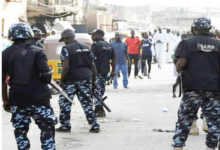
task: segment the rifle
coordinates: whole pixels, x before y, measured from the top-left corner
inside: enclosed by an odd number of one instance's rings
[[[182,75],[180,72],[177,77],[176,81],[173,85],[173,98],[176,98],[177,97],[176,94],[176,89],[179,85],[179,93],[178,97],[180,97],[181,97],[182,93]]]
[[[50,85],[56,90],[57,90],[59,94],[63,95],[68,101],[74,105],[76,104],[72,101],[73,100],[69,98],[69,97],[57,83],[53,80],[48,84]]]

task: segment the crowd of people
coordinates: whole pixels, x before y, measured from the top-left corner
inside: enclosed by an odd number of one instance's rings
[[[100,133],[100,125],[97,121],[97,117],[105,117],[106,115],[103,105],[103,97],[105,93],[106,84],[108,74],[113,80],[113,85],[114,89],[118,89],[118,81],[117,81],[120,71],[123,77],[123,88],[128,89],[128,80],[131,75],[131,68],[134,63],[134,79],[145,77],[151,79],[151,64],[153,60],[158,63],[158,68],[162,70],[166,55],[167,53],[167,62],[174,62],[177,67],[177,72],[182,75],[183,89],[183,96],[178,113],[178,120],[176,124],[176,130],[173,139],[173,143],[174,150],[182,150],[190,130],[191,124],[195,121],[198,110],[201,106],[204,115],[207,121],[208,128],[207,141],[207,150],[214,150],[217,146],[220,136],[219,120],[220,112],[220,53],[219,32],[216,32],[215,37],[210,33],[211,23],[209,19],[203,18],[194,19],[192,30],[193,35],[186,37],[172,34],[171,29],[166,29],[166,33],[162,32],[162,29],[155,30],[153,35],[149,32],[142,32],[142,40],[136,36],[134,30],[131,31],[131,35],[122,41],[120,32],[115,32],[115,37],[113,42],[109,43],[104,40],[105,32],[99,29],[96,29],[89,33],[93,41],[91,48],[79,43],[75,38],[75,32],[71,29],[67,29],[62,32],[59,42],[64,42],[60,56],[62,67],[61,78],[59,84],[67,95],[73,100],[76,94],[84,112],[88,123],[91,127],[89,131],[93,133]],[[43,41],[41,37],[42,33],[38,28],[32,28],[24,23],[17,23],[10,26],[8,37],[13,43],[11,46],[7,45],[7,47],[2,53],[2,76],[4,81],[10,76],[9,87],[10,85],[9,98],[7,95],[7,86],[6,82],[2,83],[3,93],[2,92],[4,110],[12,112],[12,123],[15,130],[15,136],[17,144],[19,150],[25,150],[30,149],[30,143],[27,137],[30,121],[32,117],[41,130],[41,141],[43,150],[55,150],[55,131],[60,132],[70,132],[71,128],[70,117],[72,103],[66,100],[63,95],[59,95],[59,105],[60,111],[59,118],[60,128],[54,129],[58,121],[50,104],[51,94],[48,85],[52,79],[52,71],[47,63],[47,57],[43,49]]]

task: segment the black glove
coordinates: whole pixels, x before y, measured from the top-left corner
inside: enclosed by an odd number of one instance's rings
[[[6,102],[3,102],[3,107],[5,111],[10,112],[11,112],[10,106],[8,101],[4,101]]]
[[[46,84],[50,83],[52,79],[52,72],[50,71],[48,72],[40,73],[39,76],[41,81]]]

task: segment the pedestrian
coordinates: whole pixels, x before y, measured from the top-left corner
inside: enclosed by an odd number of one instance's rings
[[[167,61],[168,63],[172,63],[173,62],[172,57],[172,56],[174,53],[175,44],[175,40],[176,40],[173,34],[172,34],[170,29],[165,30],[167,31],[166,35],[167,47],[167,53],[168,53],[167,57]]]
[[[176,45],[178,45],[182,38],[180,32],[177,32],[175,36],[176,41],[175,39],[176,42]]]
[[[57,34],[57,30],[56,29],[52,29],[51,31],[51,35],[56,35]]]
[[[203,18],[199,18],[194,21],[196,27],[197,33],[196,35],[190,38],[181,41],[179,45],[175,54],[175,61],[177,68],[178,72],[182,72],[183,92],[183,96],[178,112],[178,120],[176,126],[175,134],[173,138],[174,145],[174,150],[182,150],[189,133],[190,127],[200,107],[202,108],[204,116],[206,117],[208,128],[208,133],[206,137],[206,142],[207,150],[214,150],[217,146],[219,140],[220,134],[219,120],[220,112],[220,71],[215,68],[220,68],[220,43],[210,35],[211,23],[210,19]]]
[[[151,40],[150,40],[148,35],[147,32],[144,32],[143,35],[143,40],[141,42],[142,51],[141,62],[142,62],[141,67],[142,73],[144,76],[148,76],[149,80],[151,78],[150,75],[151,70],[152,56],[152,49],[151,51],[152,44]],[[147,65],[146,67],[146,62],[147,60],[148,68]],[[147,72],[147,67],[148,69],[148,70]]]
[[[128,49],[129,58],[128,73],[129,78],[130,76],[132,63],[134,60],[135,68],[134,74],[135,80],[138,76],[138,63],[140,54],[140,50],[141,42],[139,39],[140,38],[135,37],[135,32],[133,29],[131,32],[131,37],[128,37],[125,41],[126,45],[127,43]]]
[[[155,45],[156,58],[158,62],[158,68],[161,69],[162,69],[162,66],[164,62],[165,53],[166,49],[166,35],[163,33],[161,28],[158,28],[158,32],[154,34],[152,41],[153,45],[154,43]]]
[[[29,39],[29,43],[32,45],[36,46],[43,49],[43,46],[42,39],[43,41],[42,36],[43,34],[41,30],[36,27],[33,27],[32,29],[34,33],[34,37],[31,39]]]
[[[9,29],[8,38],[14,42],[10,47],[3,51],[2,56],[2,81],[5,81],[6,76],[10,76],[9,87],[10,85],[9,94],[9,99],[7,96],[7,84],[4,82],[2,82],[3,94],[2,92],[3,100],[3,106],[5,110],[10,110],[12,114],[12,118],[11,120],[14,128],[15,128],[14,132],[17,144],[18,150],[26,150],[30,149],[30,142],[27,136],[29,129],[29,125],[31,122],[31,117],[41,130],[41,148],[44,150],[55,150],[55,126],[57,123],[57,119],[54,114],[53,110],[50,105],[50,101],[51,95],[47,84],[50,83],[52,77],[52,73],[47,63],[47,58],[43,50],[33,45],[27,44],[27,40],[33,37],[33,33],[30,26],[24,23],[17,23],[12,25]]]
[[[113,49],[116,56],[116,60],[115,75],[113,81],[114,79],[113,84],[113,85],[116,90],[118,86],[117,77],[118,79],[118,74],[121,70],[123,77],[123,84],[124,88],[127,88],[128,84],[128,68],[127,63],[128,59],[127,46],[124,42],[121,41],[120,33],[118,32],[116,32],[115,35],[115,40],[112,44]]]
[[[152,31],[148,31],[149,39],[151,39],[152,41],[153,36],[151,32]]]
[[[64,42],[65,46],[62,49],[60,58],[62,62],[63,67],[61,75],[60,85],[67,94],[73,101],[75,94],[76,94],[80,102],[86,116],[88,123],[91,127],[90,132],[98,133],[100,129],[99,125],[97,122],[96,116],[93,110],[92,93],[92,84],[93,86],[95,81],[96,71],[93,56],[89,48],[81,44],[75,40],[75,33],[72,29],[67,29],[62,32],[60,42]],[[66,100],[64,96],[60,95],[59,99],[60,113],[59,119],[61,126],[55,130],[61,132],[71,132],[70,116],[72,103]]]
[[[91,36],[94,43],[92,44],[91,51],[93,52],[95,59],[95,65],[97,69],[96,86],[94,93],[95,112],[98,118],[99,117],[105,117],[106,115],[103,107],[101,103],[104,93],[105,93],[106,79],[107,76],[110,71],[110,63],[111,65],[111,71],[110,76],[113,77],[115,73],[115,67],[116,63],[115,54],[110,44],[103,40],[105,34],[104,31],[103,31],[99,29],[96,29],[89,33]]]
[[[151,49],[152,51],[153,58],[152,63],[157,63],[158,62],[156,58],[155,44],[156,43],[152,43]],[[152,42],[154,36],[157,32],[157,29],[154,29],[154,32],[150,38]]]

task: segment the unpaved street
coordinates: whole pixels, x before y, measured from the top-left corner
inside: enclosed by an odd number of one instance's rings
[[[108,114],[106,118],[98,121],[101,123],[101,132],[97,134],[88,133],[90,127],[88,125],[80,105],[76,97],[75,98],[76,105],[72,107],[71,119],[72,127],[71,133],[56,133],[56,138],[57,150],[172,150],[171,146],[173,133],[151,131],[154,129],[174,130],[177,117],[177,111],[180,100],[172,98],[172,85],[175,79],[173,76],[173,64],[166,64],[162,70],[159,70],[156,65],[153,65],[152,70],[152,79],[134,79],[133,75],[129,79],[129,89],[124,89],[122,86],[122,78],[119,79],[119,88],[114,90],[112,86],[107,86],[107,90],[106,94],[108,98],[106,102],[112,110],[112,113]],[[10,120],[11,115],[9,113],[3,112],[3,150],[16,150],[16,145],[12,127]],[[189,136],[188,140],[186,144],[185,150],[205,150],[205,134],[202,130],[202,121],[199,119],[200,136]],[[38,127],[32,122],[28,136],[31,142],[31,150],[40,150],[40,133]],[[59,115],[58,98],[56,95],[51,101],[57,117]],[[167,110],[167,112],[163,112],[163,110]]]

